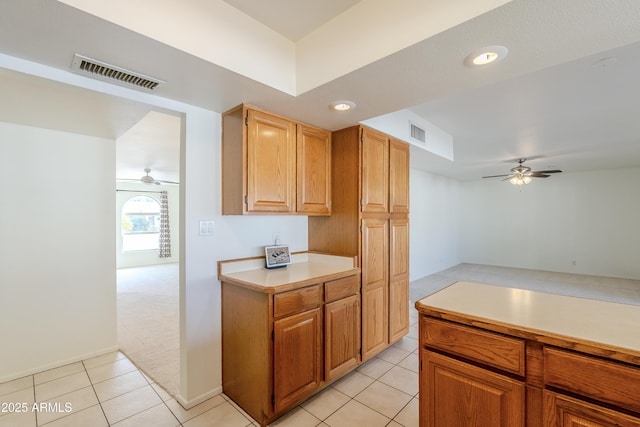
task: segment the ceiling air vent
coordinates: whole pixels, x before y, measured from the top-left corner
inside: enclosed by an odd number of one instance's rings
[[[112,65],[77,54],[75,54],[72,64],[71,69],[85,74],[89,74],[93,77],[101,78],[107,81],[116,82],[129,86],[153,90],[160,84],[165,82],[161,80],[128,70]]]
[[[411,138],[423,144],[426,144],[426,134],[425,130],[417,126],[413,123],[409,121],[410,127],[410,134]]]

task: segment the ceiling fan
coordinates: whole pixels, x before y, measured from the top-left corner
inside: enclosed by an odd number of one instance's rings
[[[510,169],[511,173],[507,174],[489,176],[485,176],[481,178],[489,178],[504,177],[504,180],[509,180],[509,182],[515,185],[522,185],[531,183],[533,178],[547,178],[555,173],[560,173],[563,171],[558,170],[531,171],[531,168],[523,165],[523,163],[528,159],[524,158],[517,159],[518,166]]]
[[[150,171],[151,171],[150,168],[145,168],[144,170],[146,174],[146,175],[142,176],[139,181],[142,183],[145,184],[149,185],[153,184],[157,185],[166,184],[179,184],[178,182],[172,181],[154,179],[153,177],[149,175]],[[137,179],[121,179],[118,181],[138,181]]]

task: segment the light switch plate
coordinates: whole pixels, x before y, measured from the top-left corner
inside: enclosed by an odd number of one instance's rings
[[[210,220],[201,220],[199,223],[200,227],[199,228],[199,235],[202,236],[211,236],[213,235],[214,227],[214,221]]]

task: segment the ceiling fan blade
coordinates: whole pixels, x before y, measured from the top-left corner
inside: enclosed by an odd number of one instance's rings
[[[533,171],[530,173],[535,174],[540,173],[545,174],[560,173],[563,171],[559,170],[542,170],[540,171]]]
[[[179,182],[170,181],[166,180],[156,180],[153,182],[159,185],[160,184],[179,184]]]
[[[514,175],[512,174],[503,174],[501,175],[485,176],[481,177],[484,178],[488,178],[505,177],[509,177]]]
[[[550,175],[542,174],[534,174],[530,175],[531,177],[536,178],[546,178],[550,177]]]

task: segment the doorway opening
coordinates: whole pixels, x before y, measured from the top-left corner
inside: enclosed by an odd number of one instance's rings
[[[116,239],[118,344],[121,351],[157,385],[174,397],[178,396],[180,387],[180,333],[179,288],[180,266],[179,258],[180,172],[180,153],[182,117],[169,114],[152,111],[116,140]],[[155,180],[141,179],[150,174],[144,170],[149,168]]]

